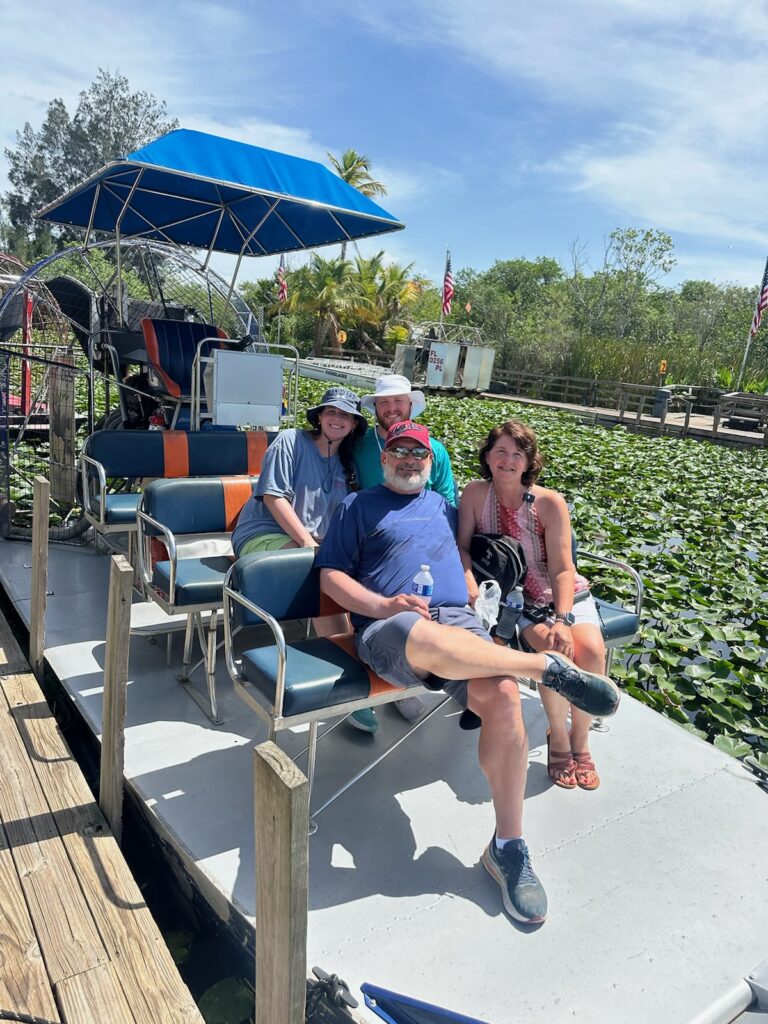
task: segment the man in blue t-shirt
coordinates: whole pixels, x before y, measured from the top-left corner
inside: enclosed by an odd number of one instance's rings
[[[361,398],[361,407],[373,415],[376,421],[356,444],[353,457],[360,488],[364,490],[383,483],[381,454],[389,427],[400,421],[417,419],[424,411],[426,403],[422,390],[413,390],[407,377],[397,374],[385,374],[376,379],[374,392]],[[433,438],[431,444],[430,472],[424,489],[439,493],[453,506],[457,505],[456,487],[449,455],[443,444]],[[367,708],[350,715],[349,724],[362,731],[373,733],[377,731],[378,723],[374,709]],[[419,696],[410,696],[397,703],[396,707],[406,720],[415,720],[426,707]]]
[[[619,691],[611,679],[579,669],[559,653],[527,654],[493,643],[468,604],[466,579],[455,540],[456,512],[438,493],[424,489],[432,463],[432,443],[426,428],[409,420],[390,426],[381,455],[384,484],[349,495],[336,511],[316,557],[323,591],[351,613],[358,657],[384,679],[401,686],[423,685],[450,693],[480,720],[479,762],[491,789],[496,818],[495,834],[483,855],[483,864],[500,886],[505,908],[515,919],[530,923],[542,923],[547,913],[546,894],[532,867],[522,832],[522,815],[527,765],[527,741],[516,676],[536,679],[592,715],[611,715],[618,705]],[[422,563],[429,564],[434,583],[431,601],[411,593],[411,584]]]

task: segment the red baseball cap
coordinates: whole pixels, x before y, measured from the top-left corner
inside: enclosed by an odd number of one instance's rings
[[[428,429],[423,425],[410,420],[406,420],[394,424],[388,431],[384,447],[385,450],[404,438],[411,438],[431,451],[430,435]]]

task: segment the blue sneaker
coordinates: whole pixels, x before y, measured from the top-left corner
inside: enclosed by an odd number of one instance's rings
[[[361,731],[371,734],[375,734],[379,728],[379,723],[373,708],[363,708],[353,713],[347,718],[347,722],[353,727]]]
[[[544,922],[547,914],[547,899],[545,891],[531,865],[528,848],[522,839],[508,841],[500,850],[496,845],[495,833],[488,847],[484,852],[482,859],[484,867],[500,886],[505,909],[515,920],[531,924]]]
[[[607,676],[590,672],[578,667],[569,659],[562,655],[547,650],[546,655],[553,660],[551,665],[544,671],[541,682],[550,689],[559,694],[575,707],[596,717],[608,717],[615,714],[619,704],[620,692],[615,683]]]

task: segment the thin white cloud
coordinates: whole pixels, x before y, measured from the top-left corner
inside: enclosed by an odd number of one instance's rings
[[[586,193],[607,205],[624,219],[635,218],[668,231],[768,246],[768,232],[761,221],[755,219],[765,188],[761,170],[709,154],[696,147],[668,138],[653,138],[647,146],[601,151],[596,147],[578,147],[565,154],[557,164],[548,167],[562,176],[568,188]]]
[[[560,128],[565,139],[579,137],[578,145],[565,142],[559,155],[537,166],[510,158],[504,175],[513,183],[556,170],[559,188],[585,191],[597,204],[666,229],[764,244],[768,236],[763,218],[768,127],[768,105],[765,101],[765,54],[768,43],[768,9],[764,3],[730,0],[593,0],[584,3],[556,0],[544,5],[510,5],[504,0],[480,0],[468,6],[463,0],[395,0],[384,6],[369,5],[364,0],[349,0],[351,11],[372,30],[398,39],[402,45],[452,47],[459,59],[478,66],[513,89],[524,84],[539,102],[557,111],[560,125],[552,130],[551,147],[555,152]]]
[[[225,137],[252,145],[287,153],[327,164],[327,149],[313,137],[308,130],[253,118],[227,120],[211,117],[191,115],[184,118],[183,127]]]
[[[440,195],[444,200],[460,189],[463,181],[462,175],[453,170],[424,163],[416,163],[392,165],[377,161],[374,175],[387,185],[387,196],[381,199],[384,206],[405,204],[414,205],[431,195]]]

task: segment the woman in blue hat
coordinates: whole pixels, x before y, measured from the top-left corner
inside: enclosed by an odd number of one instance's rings
[[[237,558],[250,553],[296,547],[317,547],[324,536],[334,511],[348,493],[356,487],[352,448],[368,427],[358,397],[347,388],[336,386],[327,390],[319,404],[305,413],[311,429],[289,429],[281,431],[266,451],[254,495],[243,508],[231,540]]]

